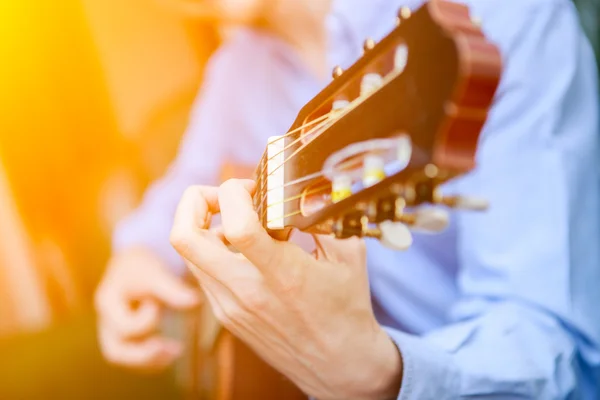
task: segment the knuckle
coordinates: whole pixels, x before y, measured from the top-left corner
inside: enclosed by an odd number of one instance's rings
[[[182,198],[182,199],[186,199],[189,198],[194,199],[201,193],[202,187],[203,186],[197,185],[191,185],[186,188],[183,193]]]
[[[233,245],[239,247],[251,247],[255,243],[256,235],[252,232],[252,228],[251,224],[243,224],[238,221],[233,224],[224,225],[223,230],[225,238]]]
[[[239,180],[234,178],[230,178],[226,180],[220,185],[220,190],[225,192],[229,192],[232,190],[236,191],[236,188],[239,184]]]
[[[301,265],[288,265],[284,272],[283,269],[277,276],[275,282],[275,286],[278,293],[287,297],[294,297],[302,291],[306,278],[306,269]]]
[[[94,296],[94,306],[96,310],[99,314],[105,314],[110,311],[109,302],[109,294],[105,286],[101,285],[96,292]]]
[[[253,285],[249,285],[246,287],[238,291],[237,295],[244,307],[249,311],[253,313],[263,311],[267,309],[269,305],[269,302],[267,296],[264,292]]]
[[[183,254],[187,254],[190,246],[191,238],[191,232],[187,229],[183,229],[179,227],[174,227],[170,234],[170,243],[179,253]]]
[[[232,304],[221,305],[221,309],[217,316],[222,325],[229,329],[234,328],[244,317],[244,311],[239,306]]]
[[[278,292],[285,296],[289,297],[293,297],[298,294],[301,290],[303,286],[302,281],[304,280],[297,274],[293,274],[293,275],[285,278],[279,279],[278,286],[277,288]]]
[[[212,310],[214,317],[226,327],[227,327],[229,322],[226,314],[224,310],[221,306],[217,307],[213,307]]]

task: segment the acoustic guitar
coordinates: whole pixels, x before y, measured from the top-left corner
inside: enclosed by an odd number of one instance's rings
[[[446,209],[485,210],[486,202],[459,194],[445,195],[440,190],[441,184],[472,169],[479,135],[486,121],[501,75],[501,57],[498,48],[486,39],[478,22],[471,17],[466,6],[443,0],[431,0],[414,12],[407,8],[399,10],[397,27],[378,44],[366,39],[362,57],[346,71],[336,67],[333,81],[302,109],[288,132],[283,136],[271,138],[255,172],[257,188],[253,203],[263,225],[274,238],[287,241],[293,228],[315,235],[331,235],[341,239],[354,236],[375,238],[394,249],[405,249],[410,230],[434,232],[442,230],[447,223]],[[212,400],[268,399],[299,399],[307,397],[228,332],[213,325],[213,332],[203,336],[213,343],[210,352],[199,357],[213,362],[203,365],[211,371]]]

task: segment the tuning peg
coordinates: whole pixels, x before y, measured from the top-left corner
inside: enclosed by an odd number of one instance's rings
[[[401,7],[398,13],[398,17],[400,21],[406,20],[410,18],[412,14],[412,12],[410,8],[406,6],[402,7]]]
[[[361,96],[367,96],[374,92],[383,86],[384,82],[383,78],[380,74],[376,73],[369,73],[365,74],[361,82],[361,86],[360,91]]]
[[[413,240],[412,235],[409,229],[406,225],[400,223],[389,221],[381,222],[378,227],[380,231],[380,241],[384,246],[394,250],[403,251],[408,249],[412,244]]]
[[[364,187],[369,187],[381,181],[386,177],[385,172],[385,160],[381,157],[374,155],[367,155],[364,160],[363,165],[363,179],[362,179]]]
[[[408,62],[408,48],[406,44],[400,44],[396,49],[394,56],[394,70],[398,73],[402,73],[405,69]]]
[[[480,28],[482,27],[482,20],[481,18],[476,16],[472,16],[471,19],[472,24],[477,27]]]
[[[341,175],[335,176],[332,183],[332,190],[331,197],[333,204],[343,200],[352,195],[352,179],[349,175],[342,174]]]
[[[406,213],[401,215],[396,218],[398,222],[401,222],[409,226],[412,230],[425,232],[438,233],[446,229],[449,224],[449,217],[447,212],[443,210],[435,208],[422,208],[413,213]]]
[[[411,232],[407,226],[401,223],[389,221],[381,222],[376,229],[369,229],[364,232],[364,236],[371,237],[378,239],[382,245],[393,250],[402,251],[406,250],[411,246],[413,241]]]
[[[332,109],[331,109],[333,113],[338,113],[345,110],[350,104],[350,101],[343,99],[339,99],[332,102]]]
[[[376,43],[375,42],[372,38],[368,38],[364,41],[363,45],[363,49],[365,53],[371,50],[375,47]]]
[[[457,209],[473,211],[486,211],[489,207],[489,202],[485,199],[473,197],[463,196],[445,196],[437,195],[434,200],[436,204],[440,204],[449,207]]]
[[[344,72],[341,66],[340,67],[339,65],[334,67],[332,73],[332,77],[335,79],[340,77],[343,73]]]

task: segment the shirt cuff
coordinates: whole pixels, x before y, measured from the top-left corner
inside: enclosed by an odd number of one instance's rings
[[[403,374],[401,388],[397,400],[418,400],[429,399],[442,400],[458,398],[460,393],[460,377],[451,355],[443,350],[438,348],[419,337],[405,333],[395,329],[384,327],[384,329],[400,350],[403,364]]]

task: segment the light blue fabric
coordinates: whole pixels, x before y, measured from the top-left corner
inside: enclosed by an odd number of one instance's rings
[[[496,399],[527,398],[533,399],[598,398],[598,367],[600,360],[600,271],[598,122],[595,67],[592,52],[579,27],[574,7],[569,1],[472,1],[472,13],[482,19],[488,37],[500,46],[505,62],[504,77],[478,149],[476,171],[446,186],[444,191],[477,195],[488,199],[492,207],[485,213],[453,212],[450,230],[439,236],[416,235],[413,247],[403,254],[385,250],[376,242],[369,243],[369,266],[374,299],[383,321],[402,352],[405,367],[400,399],[434,399],[477,398]],[[382,25],[374,20],[371,32],[363,23],[361,35],[376,34]]]
[[[403,254],[386,250],[374,241],[368,244],[368,259],[374,306],[381,322],[401,349],[404,367],[400,400],[475,398],[484,399],[599,399],[598,385],[600,362],[600,213],[597,80],[592,52],[579,27],[574,8],[570,0],[470,0],[473,14],[481,18],[488,37],[500,47],[505,61],[504,76],[478,150],[476,170],[445,186],[445,191],[486,197],[492,208],[484,213],[452,212],[451,227],[440,236],[416,235],[413,247]],[[300,107],[321,87],[285,44],[260,33],[245,31],[221,50],[213,60],[179,156],[168,175],[151,189],[140,207],[115,233],[115,248],[139,244],[149,246],[174,266],[181,264],[167,242],[174,208],[185,186],[198,183],[215,184],[221,160],[231,158],[252,164],[262,153],[267,137],[285,132]],[[393,26],[396,11],[401,4],[416,8],[420,0],[337,0],[328,22],[330,64],[347,66],[360,56],[364,37],[382,38]]]

